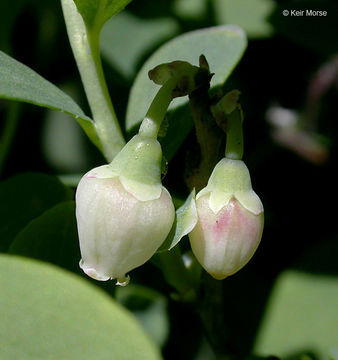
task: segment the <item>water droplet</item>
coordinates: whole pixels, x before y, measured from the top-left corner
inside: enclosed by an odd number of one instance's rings
[[[123,287],[128,285],[130,281],[130,276],[128,275],[121,278],[118,278],[116,284],[116,285],[120,286],[124,286]]]

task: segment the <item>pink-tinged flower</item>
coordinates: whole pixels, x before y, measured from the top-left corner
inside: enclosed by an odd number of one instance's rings
[[[252,189],[249,172],[243,161],[224,158],[217,164],[210,178],[207,186],[197,194],[196,203],[198,218],[196,226],[189,235],[192,251],[205,270],[216,279],[220,280],[235,273],[248,263],[260,243],[264,223],[263,206],[259,198]]]
[[[97,280],[117,279],[119,285],[126,284],[127,280],[126,274],[131,270],[143,264],[152,257],[163,242],[171,229],[175,215],[175,210],[170,195],[160,182],[160,171],[161,151],[159,143],[155,140],[136,135],[116,157],[111,164],[98,167],[85,174],[78,186],[76,194],[76,214],[82,259],[80,265],[86,274]]]

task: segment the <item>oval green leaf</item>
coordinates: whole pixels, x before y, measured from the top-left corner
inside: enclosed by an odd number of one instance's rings
[[[101,150],[100,142],[96,134],[95,125],[91,119],[85,115],[79,106],[69,96],[54,85],[39,75],[34,71],[28,67],[0,51],[0,98],[25,102],[60,111],[68,114],[74,117],[78,122],[92,142]]]
[[[210,67],[210,71],[215,74],[211,81],[211,86],[213,87],[222,85],[228,77],[240,59],[247,45],[245,33],[238,26],[228,25],[209,28],[190,32],[177,37],[160,47],[145,63],[138,74],[131,90],[127,109],[126,124],[126,130],[129,131],[139,124],[145,115],[148,107],[159,89],[157,85],[151,82],[148,77],[148,72],[156,66],[160,64],[178,60],[187,61],[194,65],[198,65],[199,57],[202,53],[205,55]],[[174,100],[170,108],[174,109],[187,102],[187,98],[183,98]]]
[[[74,360],[109,360],[113,359],[126,360],[157,360],[161,359],[159,351],[152,343],[131,314],[102,291],[77,276],[47,264],[14,256],[0,255],[0,286],[1,290],[0,305],[0,358],[5,360],[9,359],[32,360],[40,359],[47,360],[57,360],[61,359]]]

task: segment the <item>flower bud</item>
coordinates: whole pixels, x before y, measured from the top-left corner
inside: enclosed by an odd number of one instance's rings
[[[237,272],[250,260],[258,246],[261,239],[264,221],[263,206],[259,198],[252,189],[249,171],[243,161],[223,158],[216,166],[209,180],[208,185],[197,194],[196,203],[198,218],[197,224],[189,236],[193,253],[206,271],[216,279],[220,280]]]
[[[123,285],[126,281],[126,273],[149,260],[166,238],[173,224],[175,213],[174,207],[169,193],[162,185],[160,179],[161,149],[157,140],[137,135],[126,145],[110,164],[98,167],[85,174],[78,186],[76,194],[76,213],[82,259],[80,265],[86,274],[97,280],[117,279],[119,285]]]

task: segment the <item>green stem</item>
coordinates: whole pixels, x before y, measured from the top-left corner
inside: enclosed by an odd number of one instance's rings
[[[230,338],[230,332],[225,321],[225,310],[223,292],[223,281],[215,280],[209,274],[204,273],[201,279],[201,284],[200,291],[196,305],[196,310],[200,318],[204,328],[206,336],[216,355],[217,355],[217,359],[230,359],[229,355],[231,347]]]
[[[158,92],[153,100],[145,117],[141,124],[139,131],[140,135],[149,137],[157,139],[156,138],[162,122],[170,103],[173,98],[173,91],[177,84],[177,78],[172,78],[165,83]]]
[[[20,107],[19,103],[15,102],[9,102],[9,106],[7,112],[4,126],[2,135],[0,139],[0,174],[2,173],[6,160],[8,154],[17,128],[19,117],[19,111]]]
[[[243,140],[242,117],[242,111],[238,106],[229,116],[228,114],[227,127],[225,157],[229,159],[237,160],[241,160],[243,156]]]
[[[73,52],[81,77],[94,120],[97,134],[101,142],[104,155],[109,162],[114,158],[117,153],[121,150],[125,143],[108,91],[103,72],[100,55],[99,42],[100,29],[88,29],[85,25],[81,15],[78,12],[73,0],[61,0],[69,39]]]

